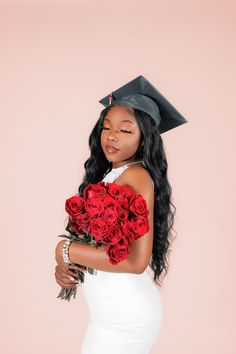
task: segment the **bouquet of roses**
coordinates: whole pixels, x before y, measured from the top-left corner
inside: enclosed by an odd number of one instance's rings
[[[66,229],[70,235],[61,235],[58,237],[66,237],[76,242],[94,245],[96,248],[103,245],[108,257],[110,263],[115,265],[127,258],[130,252],[129,247],[130,243],[147,233],[149,229],[148,211],[145,199],[140,194],[136,194],[131,188],[125,185],[119,185],[115,183],[110,183],[100,182],[96,184],[89,184],[84,188],[82,196],[76,195],[66,200],[65,208],[70,217]],[[76,288],[68,289],[62,288],[58,297],[69,301],[72,295],[75,297],[76,293]],[[82,284],[84,281],[84,275],[83,271],[76,270],[76,276]],[[90,273],[96,275],[96,270],[89,267],[78,265]]]

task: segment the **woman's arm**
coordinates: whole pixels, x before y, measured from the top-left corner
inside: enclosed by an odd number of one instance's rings
[[[76,263],[100,270],[110,272],[134,273],[137,274],[143,273],[149,263],[152,251],[153,235],[153,203],[154,199],[152,181],[147,171],[140,167],[136,166],[132,166],[122,173],[122,175],[117,179],[116,183],[129,186],[137,193],[139,193],[143,196],[147,203],[147,207],[149,211],[149,232],[144,235],[130,244],[130,253],[126,259],[115,265],[113,265],[109,262],[107,254],[103,246],[96,248],[89,245],[83,244],[72,243],[69,249],[69,255],[71,262]],[[65,241],[63,240],[58,243],[56,250],[56,260],[59,265],[62,261],[62,248]]]
[[[78,244],[73,241],[69,249],[69,257],[72,263],[76,263],[100,270],[110,272],[134,273],[138,273],[139,270],[135,263],[132,259],[133,257],[128,256],[127,258],[116,265],[112,265],[108,260],[108,256],[103,246],[96,248],[86,244]],[[62,248],[65,241],[60,241],[57,247],[57,254],[56,258],[58,263],[62,262],[61,253],[62,255]]]

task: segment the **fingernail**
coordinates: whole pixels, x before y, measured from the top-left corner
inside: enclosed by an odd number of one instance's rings
[[[71,276],[69,276],[69,278],[71,281],[75,281],[75,279]]]

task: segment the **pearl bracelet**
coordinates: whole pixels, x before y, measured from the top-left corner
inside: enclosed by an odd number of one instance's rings
[[[71,262],[69,256],[69,248],[72,242],[72,240],[68,239],[67,239],[64,244],[63,247],[62,251],[62,255],[64,263],[71,264]]]

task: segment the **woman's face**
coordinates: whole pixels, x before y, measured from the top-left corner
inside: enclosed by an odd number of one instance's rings
[[[138,149],[140,142],[141,138],[141,134],[140,129],[134,115],[132,108],[117,105],[112,107],[111,108],[104,119],[103,124],[101,136],[101,145],[104,153],[108,161],[112,161],[113,168],[119,167],[127,163],[136,160],[132,157]]]

